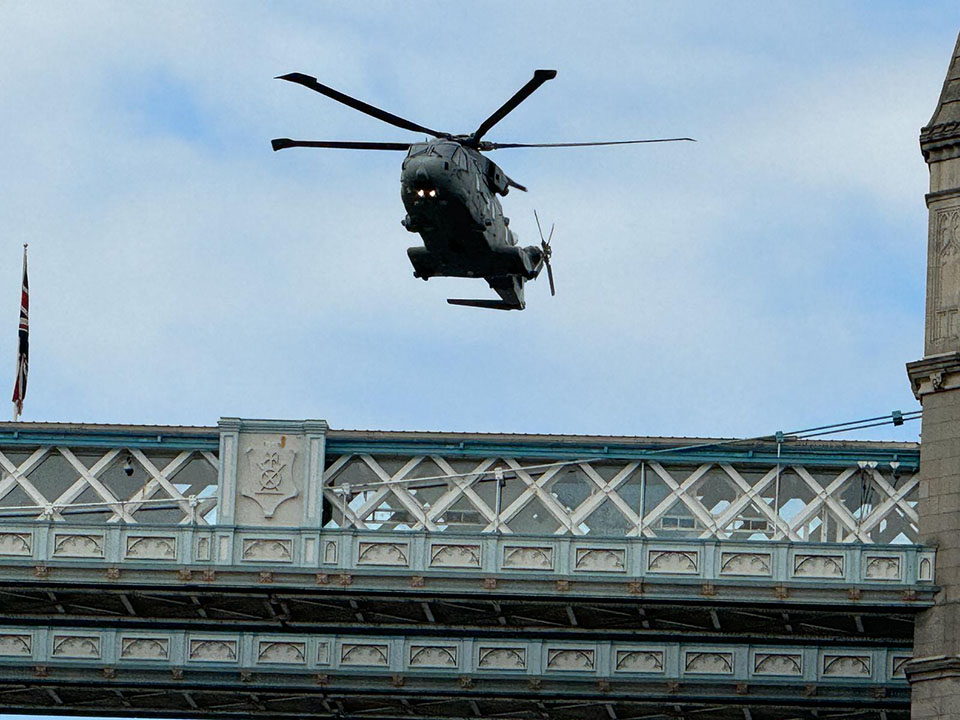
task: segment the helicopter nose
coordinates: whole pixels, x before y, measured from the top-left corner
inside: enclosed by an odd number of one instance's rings
[[[424,167],[417,168],[416,176],[417,180],[425,181],[429,180],[429,175]]]

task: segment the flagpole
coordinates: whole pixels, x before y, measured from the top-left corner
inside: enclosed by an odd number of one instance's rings
[[[23,345],[21,341],[21,332],[24,328],[24,323],[27,322],[24,291],[27,275],[27,253],[28,243],[24,243],[21,294],[20,321],[18,325],[18,331],[17,368],[13,399],[13,421],[17,422],[22,412],[22,405],[25,393],[26,376],[21,379],[21,373],[26,371],[24,364],[26,360]]]
[[[17,356],[15,380],[15,391],[16,389],[16,384],[18,380],[19,376],[19,364],[20,360],[19,345],[19,340],[17,346]],[[19,418],[18,406],[16,401],[14,400],[12,401],[13,407],[13,422],[17,422]],[[24,244],[24,253],[26,253],[26,244]]]

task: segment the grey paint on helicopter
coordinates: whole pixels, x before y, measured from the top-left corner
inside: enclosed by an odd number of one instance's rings
[[[546,267],[552,296],[556,293],[551,263],[553,227],[545,239],[537,216],[541,245],[520,247],[497,196],[506,196],[510,188],[527,189],[507,176],[498,165],[481,152],[506,148],[602,146],[687,141],[693,138],[681,138],[559,143],[497,143],[483,140],[484,135],[548,80],[556,78],[556,70],[536,69],[532,78],[469,135],[456,135],[431,129],[385,111],[318,82],[316,78],[298,72],[278,77],[301,85],[394,126],[435,136],[436,140],[420,143],[345,141],[300,141],[282,138],[271,141],[274,151],[294,147],[369,150],[408,150],[402,165],[401,194],[407,213],[401,222],[408,231],[420,234],[424,244],[407,250],[416,277],[425,281],[433,277],[484,278],[501,299],[448,299],[449,304],[503,310],[524,310],[524,282],[536,279]]]

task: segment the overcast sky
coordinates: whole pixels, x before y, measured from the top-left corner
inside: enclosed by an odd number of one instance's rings
[[[0,389],[8,397],[14,378],[21,244],[30,242],[31,364],[24,420],[214,425],[219,416],[325,418],[333,427],[650,435],[747,436],[916,408],[903,365],[922,356],[927,178],[916,137],[934,109],[960,23],[958,3],[815,2],[781,3],[601,2],[597,3],[39,2],[0,0],[0,322]],[[424,125],[469,133],[538,69],[555,68],[559,73],[487,136],[499,142],[552,142],[690,135],[699,142],[617,148],[500,151],[495,160],[530,193],[513,192],[502,204],[523,242],[535,242],[534,208],[557,227],[553,246],[558,295],[551,299],[545,279],[527,287],[527,311],[506,313],[447,306],[444,298],[493,296],[480,280],[415,280],[404,249],[420,240],[400,227],[399,153],[270,149],[270,138],[409,141],[417,138],[273,76],[297,70]],[[915,424],[873,436],[916,440]]]

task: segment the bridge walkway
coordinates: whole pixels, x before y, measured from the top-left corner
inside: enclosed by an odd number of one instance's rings
[[[718,451],[701,441],[463,436],[323,431],[322,467],[313,466],[316,489],[305,479],[289,502],[302,501],[295,525],[237,511],[244,506],[242,482],[229,478],[230,429],[17,427],[16,437],[0,425],[0,702],[6,711],[179,717],[290,716],[393,718],[606,718],[704,717],[766,720],[816,717],[907,718],[910,697],[902,666],[910,659],[914,616],[932,603],[934,550],[913,544],[917,448],[883,443],[816,443],[780,448],[761,443]]]

